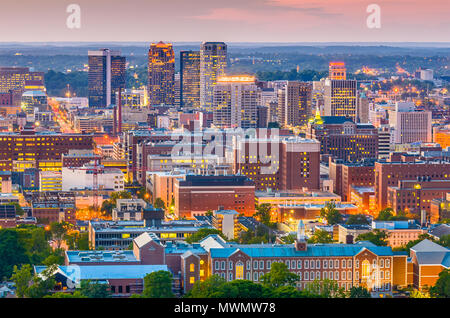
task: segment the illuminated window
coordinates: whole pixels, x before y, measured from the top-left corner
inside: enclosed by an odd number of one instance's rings
[[[364,260],[361,265],[362,265],[362,278],[368,278],[370,275],[370,262],[368,260]]]
[[[190,277],[190,284],[194,284],[195,282],[195,277]]]
[[[236,265],[236,279],[243,279],[244,277],[244,266],[242,262],[238,262]]]
[[[192,264],[190,264],[190,272],[194,272],[195,270],[195,266],[192,262]]]

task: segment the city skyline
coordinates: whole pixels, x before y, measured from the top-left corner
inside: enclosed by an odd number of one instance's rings
[[[439,0],[432,0],[426,3],[416,0],[389,1],[383,0],[375,2],[381,9],[381,29],[369,29],[365,22],[370,14],[366,11],[371,2],[363,1],[337,0],[331,3],[321,0],[273,0],[229,1],[225,2],[197,0],[189,3],[179,0],[169,2],[157,0],[151,1],[134,0],[125,3],[117,0],[95,1],[80,0],[75,3],[81,7],[81,29],[69,29],[65,24],[70,13],[65,12],[69,3],[63,3],[46,0],[36,3],[30,0],[24,0],[15,3],[4,3],[0,5],[0,27],[13,28],[14,32],[3,34],[0,38],[0,42],[17,41],[21,42],[44,41],[151,41],[155,38],[166,39],[167,42],[194,41],[276,42],[346,42],[350,41],[363,42],[389,42],[393,41],[416,42],[444,42],[450,28],[450,23],[446,20],[450,7],[447,1]],[[13,16],[4,13],[18,11],[22,14]],[[119,20],[133,23],[115,23]],[[170,19],[175,23],[167,23]],[[33,28],[33,34],[28,31]]]

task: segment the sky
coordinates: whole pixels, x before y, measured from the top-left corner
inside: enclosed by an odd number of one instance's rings
[[[250,0],[0,0],[0,42],[98,41],[128,41],[149,42],[162,40],[169,42],[212,41],[241,42],[450,42],[450,0]],[[70,4],[77,4],[81,10],[80,18],[81,24],[79,29],[68,28],[66,22],[69,15],[66,10]],[[366,20],[370,14],[365,11],[370,4],[377,4],[381,10],[380,18],[381,28],[368,28]]]

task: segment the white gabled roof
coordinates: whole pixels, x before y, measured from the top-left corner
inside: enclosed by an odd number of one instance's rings
[[[152,237],[150,236],[148,232],[144,232],[146,233],[143,233],[134,239],[134,241],[137,245],[139,249],[140,248],[145,245],[151,241],[152,241]]]
[[[450,250],[446,248],[427,239],[424,240],[412,247],[410,249],[416,252],[447,252]]]

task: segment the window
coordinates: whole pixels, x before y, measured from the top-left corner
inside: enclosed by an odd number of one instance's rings
[[[242,262],[238,262],[236,265],[236,279],[243,279],[244,275],[244,267]]]
[[[285,263],[288,269],[290,269],[290,263],[288,259],[286,262],[285,260]]]
[[[295,261],[291,261],[291,268],[294,269],[296,268],[296,262]]]
[[[233,262],[231,261],[229,261],[229,270],[232,270],[233,268]]]
[[[254,281],[258,281],[258,274],[256,271],[253,276],[254,276],[253,279]]]
[[[327,271],[323,272],[322,277],[323,275],[323,279],[327,279],[327,272],[325,272]]]
[[[316,273],[316,277],[315,275],[316,279],[320,280],[320,273],[318,270]]]
[[[258,269],[258,261],[254,261],[253,263],[253,267],[254,269]]]
[[[251,280],[251,276],[250,272],[247,272],[246,274],[246,278],[247,280]]]
[[[347,273],[347,279],[350,280],[352,279],[352,273],[353,272],[349,271]]]
[[[329,279],[332,280],[333,280],[333,273],[334,272],[330,271],[328,277],[329,275]]]
[[[384,279],[384,271],[381,270],[380,273],[380,279]]]
[[[315,272],[311,271],[310,276],[310,280],[314,280],[314,273]]]
[[[304,263],[304,268],[307,269],[309,268],[309,260],[305,260]]]
[[[386,277],[384,278],[389,279],[390,279],[390,272],[388,269],[385,273],[385,275]]]
[[[344,270],[342,273],[342,280],[346,280],[346,273]]]
[[[376,268],[377,266],[377,262],[375,258],[373,261],[373,268]]]
[[[195,266],[192,262],[190,265],[190,272],[194,272],[195,270]]]
[[[326,269],[328,268],[328,260],[324,260],[323,263],[323,268]]]
[[[298,261],[297,262],[297,267],[298,269],[302,269],[302,261],[300,260]]]
[[[271,261],[267,261],[267,269],[270,269],[271,267]]]
[[[334,268],[338,269],[339,267],[339,260],[335,260]]]
[[[333,260],[329,260],[329,268],[332,269],[333,268],[333,264],[334,264]]]
[[[362,263],[362,278],[368,278],[370,275],[370,264],[368,260],[364,260]]]
[[[359,271],[356,271],[355,274],[356,280],[359,280]]]
[[[190,279],[190,284],[194,284],[195,282],[195,277],[191,276]]]
[[[246,269],[249,270],[251,269],[251,262],[250,261],[246,261]]]
[[[355,267],[359,269],[359,260],[356,260],[355,263]]]
[[[316,268],[319,269],[320,269],[320,260],[316,260]]]
[[[309,272],[305,272],[304,274],[304,278],[305,280],[309,280]]]
[[[259,269],[264,269],[264,261],[260,261],[259,264]]]
[[[219,270],[220,268],[220,266],[219,261],[215,261],[215,270]]]
[[[335,271],[335,280],[339,280],[339,272],[337,271]]]
[[[350,268],[352,267],[352,260],[348,260],[347,263],[347,267]]]
[[[346,261],[344,260],[342,260],[342,268],[346,268]]]
[[[122,292],[122,286],[118,286],[118,293],[121,294]]]
[[[298,272],[299,280],[302,280],[302,272]]]
[[[384,260],[382,259],[380,259],[380,268],[384,268]]]
[[[388,268],[390,267],[390,260],[388,259],[386,259],[385,263],[385,267]]]
[[[310,268],[313,269],[315,268],[315,262],[316,261],[312,260],[310,262]]]

